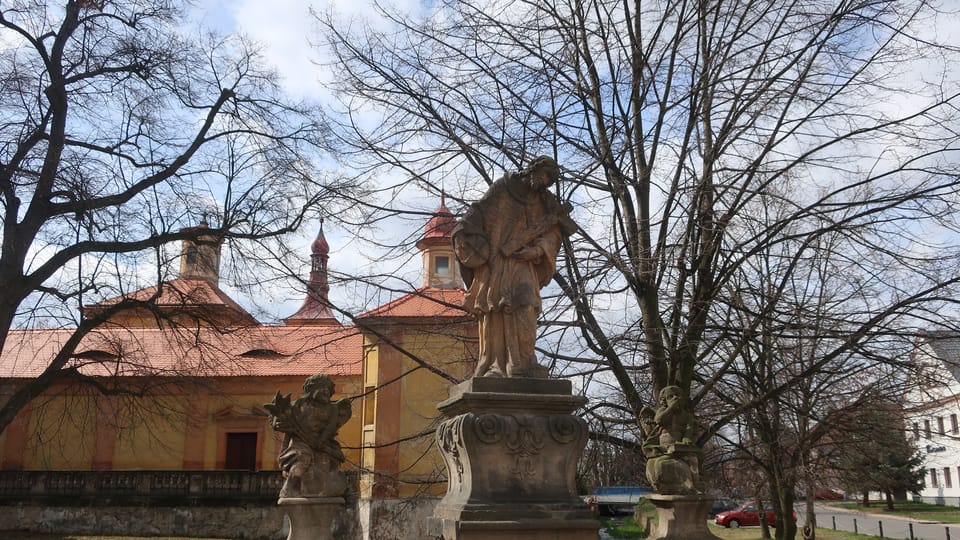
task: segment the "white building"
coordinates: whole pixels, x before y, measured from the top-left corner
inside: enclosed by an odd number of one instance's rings
[[[912,387],[907,396],[905,416],[908,439],[912,440],[924,458],[925,476],[920,498],[925,502],[960,506],[960,334],[932,333],[918,339],[918,347],[913,356],[916,371],[911,379]]]

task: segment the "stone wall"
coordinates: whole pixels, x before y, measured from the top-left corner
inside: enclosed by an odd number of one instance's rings
[[[69,506],[9,505],[0,507],[0,539],[3,531],[21,531],[46,533],[115,536],[171,536],[217,538],[235,540],[281,540],[287,537],[289,524],[283,509],[275,505],[263,506],[203,507]],[[374,528],[380,536],[372,537],[378,540],[424,539],[429,537],[421,533],[436,501],[428,504],[404,501],[391,501],[386,505],[380,505],[381,501],[362,501],[359,506],[368,509],[374,507]],[[356,505],[348,505],[336,518],[333,528],[334,537],[338,540],[359,540],[363,531],[360,524]]]
[[[0,531],[23,531],[65,534],[153,536],[184,536],[218,538],[264,540],[278,540],[286,537],[284,512],[277,506],[225,507],[131,507],[109,506],[81,507],[45,506],[4,506],[0,511]]]
[[[361,499],[358,503],[358,514],[360,525],[360,540],[432,540],[440,538],[439,524],[432,519],[433,509],[439,501],[438,497],[421,496],[408,499]]]

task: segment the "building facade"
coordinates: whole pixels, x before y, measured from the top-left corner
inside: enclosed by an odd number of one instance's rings
[[[960,336],[946,333],[931,333],[918,338],[918,346],[913,357],[915,371],[905,410],[905,419],[907,435],[924,458],[925,476],[920,498],[925,502],[960,506]]]

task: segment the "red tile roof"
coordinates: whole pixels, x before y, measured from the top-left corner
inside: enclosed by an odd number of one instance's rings
[[[468,318],[473,317],[461,307],[466,292],[460,288],[450,289],[423,287],[412,293],[407,294],[361,315],[357,318],[363,319],[378,318]]]
[[[100,328],[85,336],[71,362],[82,373],[93,376],[193,376],[210,377],[299,375],[304,376],[320,373],[335,375],[357,375],[361,374],[362,336],[355,328],[259,326],[235,328],[225,332],[206,327],[196,328]],[[72,333],[71,329],[61,330],[20,330],[11,332],[0,358],[0,378],[34,378],[43,371]]]
[[[149,303],[162,311],[167,310],[201,309],[206,313],[218,313],[223,315],[234,324],[259,324],[253,316],[216,285],[204,279],[194,278],[177,278],[157,286],[147,287],[128,294],[108,299],[93,305],[84,307],[84,312],[94,312],[119,303],[125,299]]]

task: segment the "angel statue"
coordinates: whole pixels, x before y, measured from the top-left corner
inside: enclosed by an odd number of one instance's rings
[[[270,413],[269,421],[274,430],[284,434],[278,461],[285,480],[280,492],[280,498],[301,497],[339,497],[344,495],[348,486],[346,479],[339,469],[345,458],[336,439],[337,430],[351,418],[351,408],[349,399],[342,399],[336,402],[331,401],[334,391],[334,383],[327,375],[317,374],[307,378],[303,385],[304,395],[291,403],[290,394],[284,396],[278,391],[273,402],[263,406]]]
[[[643,450],[647,460],[646,476],[656,492],[663,495],[684,495],[699,494],[705,492],[705,485],[700,473],[700,465],[703,460],[702,450],[696,444],[696,436],[700,428],[691,410],[691,406],[686,393],[679,386],[666,386],[658,394],[659,401],[657,410],[647,406],[640,410],[638,421],[645,435]]]

